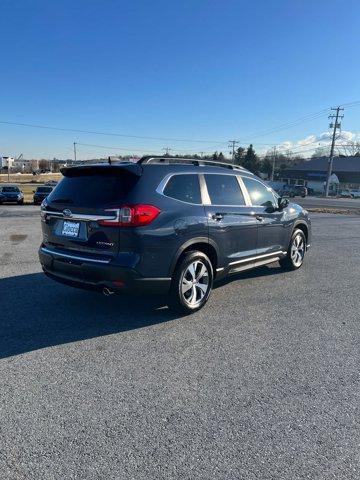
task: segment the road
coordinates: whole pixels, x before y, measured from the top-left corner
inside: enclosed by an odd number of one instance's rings
[[[301,198],[297,197],[291,201],[293,201],[307,208],[333,208],[340,209],[355,210],[360,211],[360,199],[342,198],[331,198],[313,197],[309,196],[305,198]]]
[[[358,479],[360,475],[360,376],[359,286],[360,282],[360,216],[313,214],[313,245],[302,270],[284,274],[276,264],[237,276],[214,290],[206,308],[188,317],[175,316],[166,307],[162,298],[106,297],[56,284],[40,273],[36,251],[40,241],[38,207],[0,207],[0,416],[0,477],[8,480],[119,479],[213,479],[276,480],[317,479]]]

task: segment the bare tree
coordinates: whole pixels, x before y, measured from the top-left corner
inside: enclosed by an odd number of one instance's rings
[[[348,141],[345,143],[336,145],[336,148],[339,154],[339,155],[352,156],[360,156],[360,142],[358,141]]]

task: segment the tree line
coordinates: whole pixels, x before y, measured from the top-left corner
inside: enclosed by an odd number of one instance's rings
[[[201,156],[197,154],[193,155],[174,155],[178,158],[192,158],[209,160],[235,164],[243,167],[255,174],[263,174],[269,178],[271,177],[274,160],[275,156],[275,176],[281,173],[284,169],[302,162],[305,160],[300,156],[295,155],[290,151],[286,153],[279,153],[271,151],[267,152],[264,156],[261,157],[256,153],[252,143],[246,148],[240,147],[235,151],[234,158],[234,163],[221,152],[216,151],[212,154]]]

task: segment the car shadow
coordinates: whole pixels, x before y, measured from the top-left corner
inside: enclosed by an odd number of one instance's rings
[[[3,358],[47,347],[126,331],[145,327],[179,318],[179,314],[172,313],[167,307],[165,297],[155,296],[119,296],[115,295],[107,297],[99,293],[85,291],[61,285],[48,279],[43,273],[30,274],[0,279],[0,358]]]
[[[42,272],[0,279],[0,359],[43,348],[107,335],[145,327],[185,317],[171,311],[166,304],[166,297],[146,295],[137,296],[125,295],[106,297],[99,293],[72,288],[49,280]],[[271,267],[262,267],[246,272],[238,273],[217,282],[213,287],[218,288],[234,281],[281,273],[281,268]]]

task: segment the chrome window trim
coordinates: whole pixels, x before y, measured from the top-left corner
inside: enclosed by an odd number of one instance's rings
[[[200,186],[203,203],[203,205],[211,205],[211,200],[209,195],[205,178],[204,173],[200,173],[199,176]]]
[[[194,171],[190,172],[173,172],[166,175],[161,181],[156,189],[156,192],[161,195],[167,198],[189,205],[194,205],[199,206],[204,205],[204,201],[202,193],[201,183],[198,172],[192,172]],[[172,177],[174,176],[178,176],[179,175],[194,175],[198,177],[201,200],[201,203],[195,203],[189,202],[172,197],[169,196],[164,193],[164,189],[166,188],[167,184]]]
[[[237,175],[237,179],[239,183],[242,193],[246,203],[246,206],[251,207],[252,205],[250,197],[248,192],[243,181],[242,177],[239,175]]]
[[[93,259],[91,258],[68,254],[57,252],[54,251],[46,248],[47,247],[42,247],[41,250],[42,251],[49,254],[56,256],[73,259],[76,260],[81,260],[98,263],[109,263],[111,259],[107,260]]]

